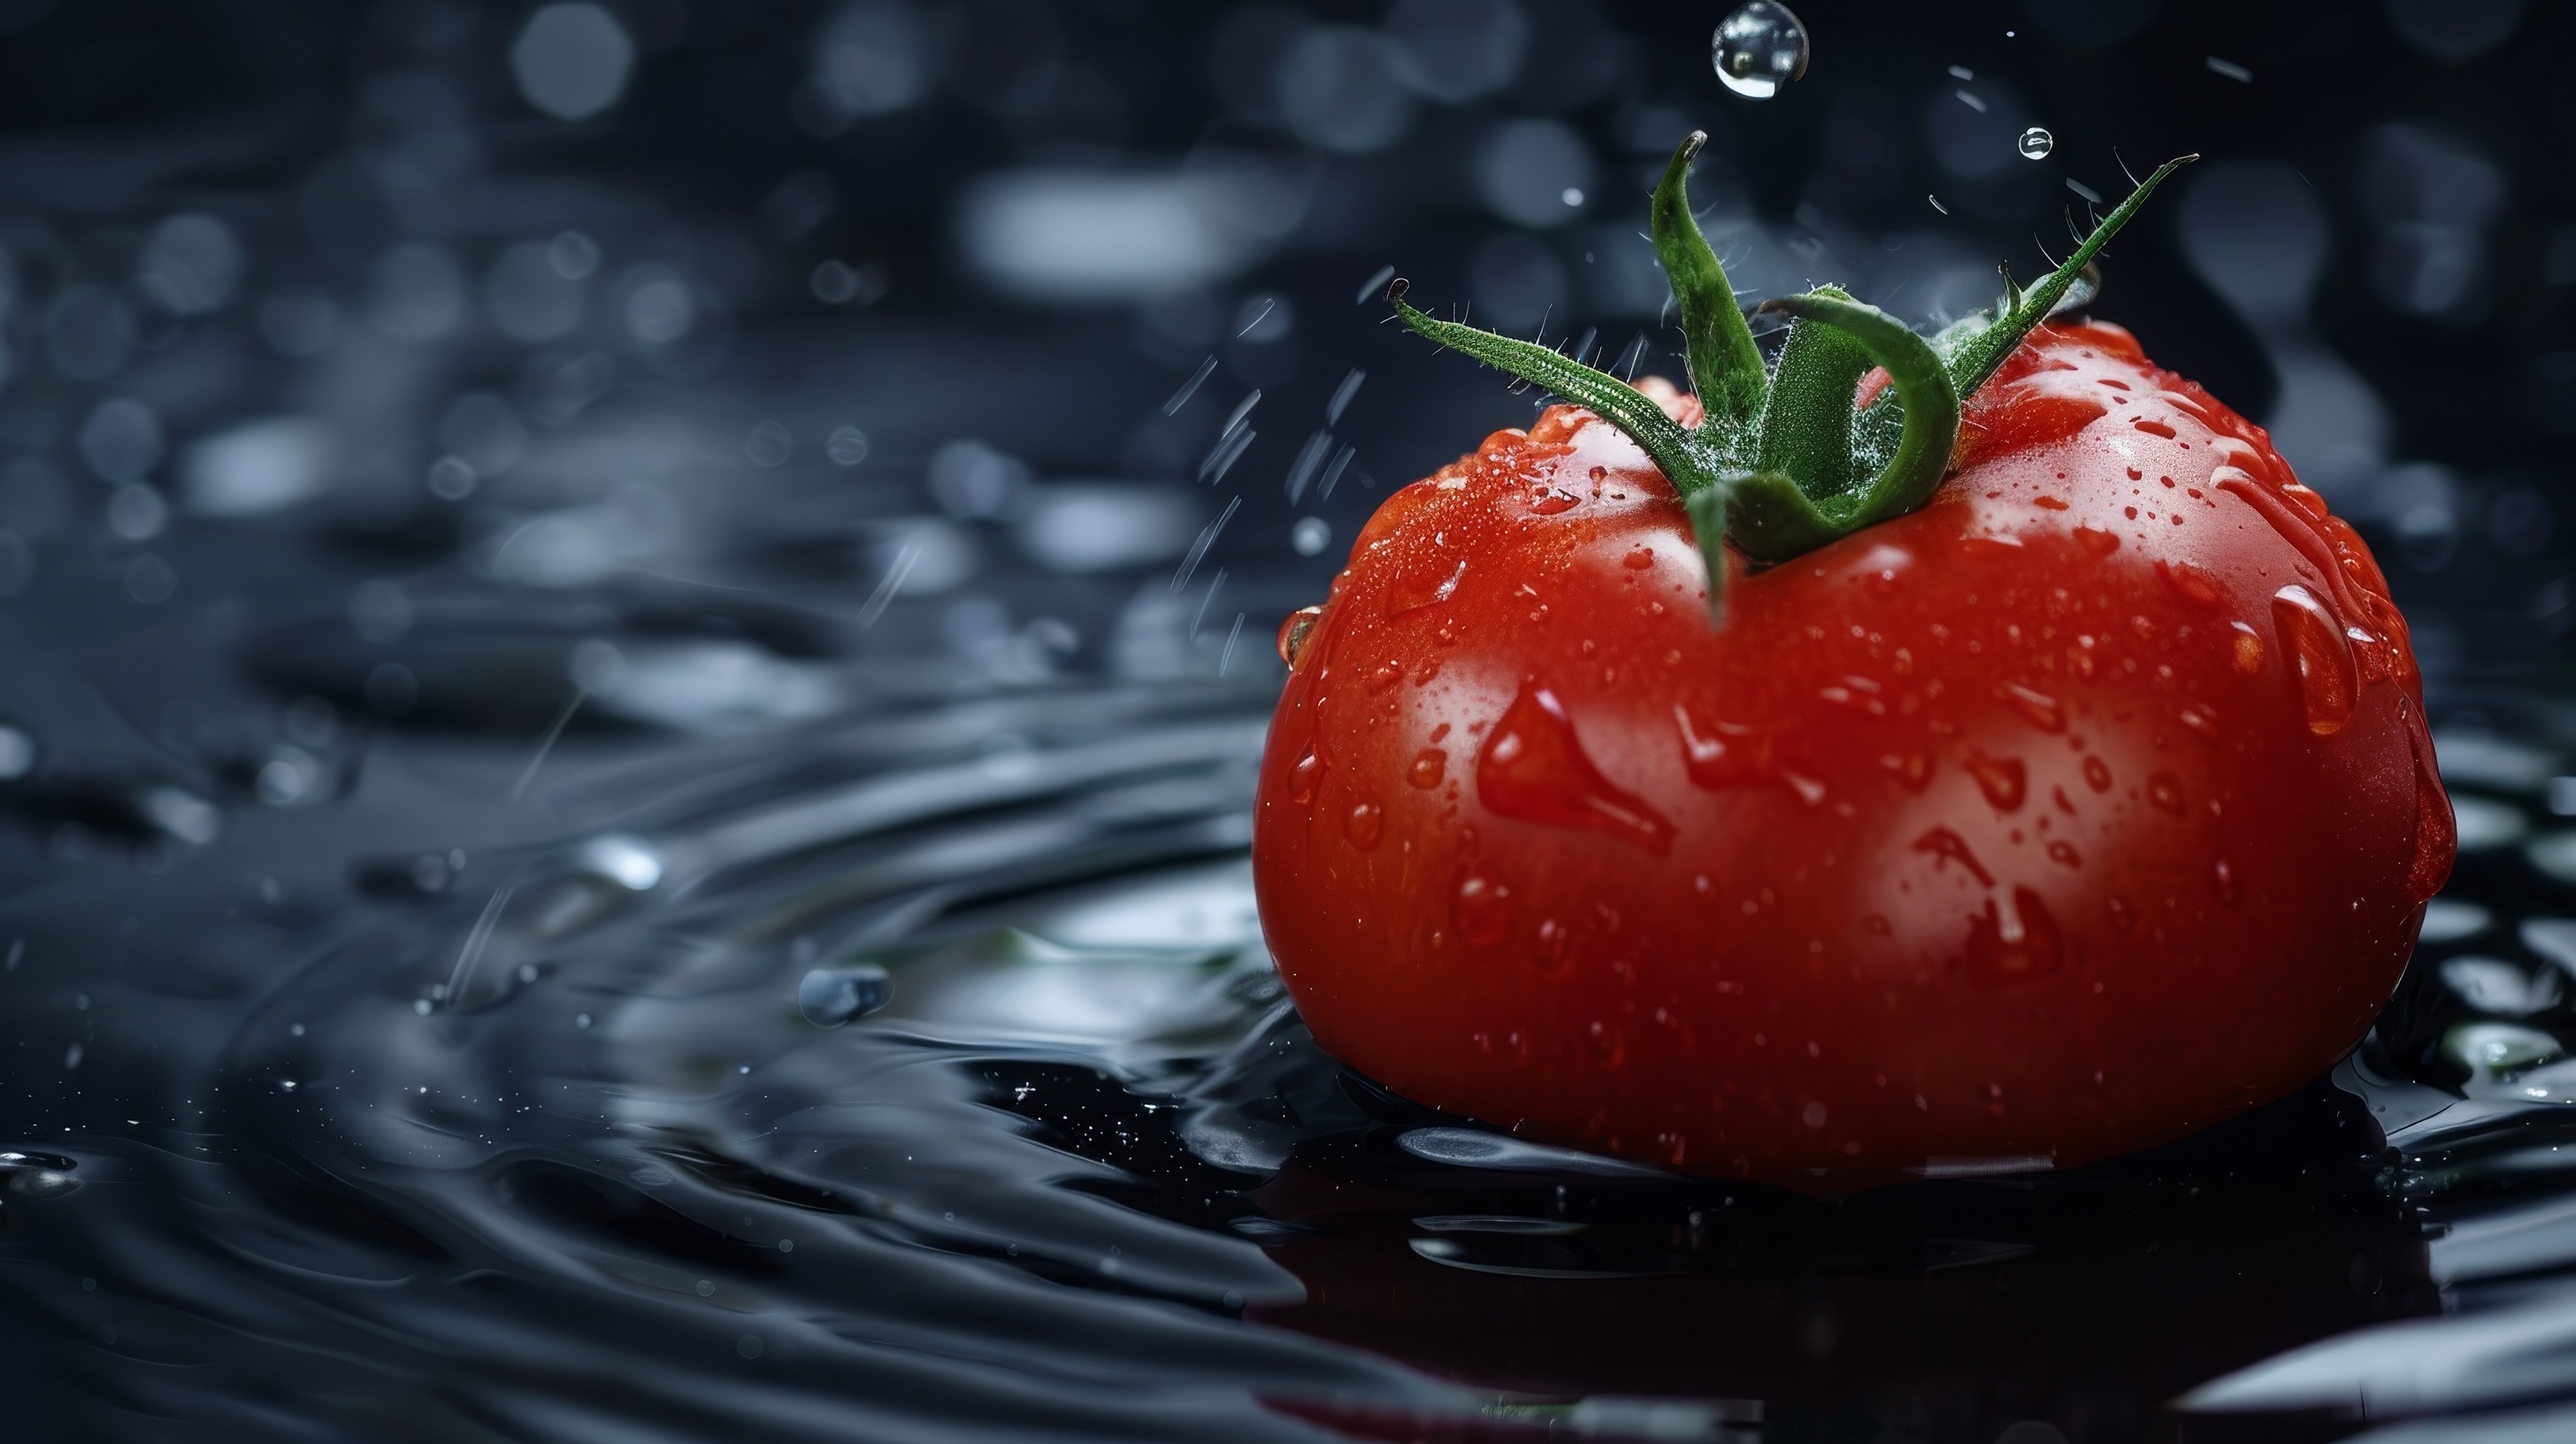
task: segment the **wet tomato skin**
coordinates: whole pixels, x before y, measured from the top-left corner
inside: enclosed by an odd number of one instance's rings
[[[1707,622],[1704,571],[1674,489],[1626,438],[1587,412],[1562,406],[1389,498],[1299,642],[1263,759],[1253,853],[1264,928],[1289,989],[1322,1046],[1405,1095],[1546,1141],[1827,1193],[1916,1176],[2075,1165],[2174,1139],[2304,1085],[2357,1040],[2391,992],[2455,847],[2404,627],[2366,550],[2241,417],[2144,358],[2126,332],[2100,323],[2040,331],[1970,403],[1956,465],[1929,507],[1728,585],[1726,626]]]

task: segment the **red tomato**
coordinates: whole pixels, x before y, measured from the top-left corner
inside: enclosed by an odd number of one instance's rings
[[[1969,402],[1954,465],[1929,505],[1729,584],[1722,628],[1706,615],[1706,571],[1675,489],[1628,439],[1588,411],[1561,406],[1391,497],[1367,527],[1297,651],[1263,759],[1253,857],[1265,931],[1291,994],[1322,1046],[1409,1097],[1541,1140],[1825,1193],[1914,1177],[2071,1166],[2167,1141],[2295,1090],[2351,1047],[2390,994],[2455,850],[2405,627],[2366,548],[2246,422],[2191,383],[2151,366],[2125,330],[2099,323],[2038,331]]]

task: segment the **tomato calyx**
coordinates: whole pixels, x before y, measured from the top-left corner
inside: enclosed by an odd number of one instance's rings
[[[2024,291],[2004,272],[2006,291],[1990,317],[1971,318],[1927,341],[1891,315],[1830,285],[1761,303],[1754,311],[1791,317],[1776,362],[1766,363],[1719,261],[1688,206],[1687,176],[1707,137],[1695,131],[1678,147],[1650,201],[1654,245],[1676,295],[1693,386],[1706,412],[1699,426],[1687,429],[1629,382],[1542,345],[1431,317],[1406,301],[1408,282],[1398,277],[1386,295],[1408,329],[1593,411],[1635,441],[1681,493],[1708,570],[1711,613],[1720,615],[1727,543],[1756,565],[1775,564],[1924,506],[1951,467],[1963,402],[1991,377],[2027,335],[2070,299],[2080,305],[2099,285],[2094,258],[2162,181],[2197,155],[2170,160],[2137,186],[2048,277]],[[1885,369],[1891,383],[1856,412],[1852,401],[1860,381],[1873,367]]]

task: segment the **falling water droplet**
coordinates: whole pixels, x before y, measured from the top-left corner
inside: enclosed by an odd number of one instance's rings
[[[2043,127],[2033,126],[2022,131],[2017,140],[2017,149],[2020,155],[2027,159],[2036,161],[2046,157],[2053,151],[2054,137],[2050,131]]]
[[[798,1007],[805,1020],[819,1027],[835,1028],[884,1007],[891,997],[892,983],[886,969],[873,963],[813,968],[805,974],[798,988]]]
[[[2359,685],[2356,664],[2341,626],[2326,606],[2305,587],[2294,583],[2278,589],[2272,603],[2282,649],[2293,662],[2309,730],[2320,737],[2337,733],[2351,721]]]
[[[1312,631],[1319,620],[1323,610],[1322,606],[1308,606],[1290,613],[1283,623],[1277,635],[1277,650],[1283,662],[1293,667]]]
[[[1753,0],[1730,13],[1717,27],[1712,38],[1712,62],[1718,79],[1732,92],[1756,101],[1774,97],[1783,86],[1802,77],[1809,62],[1810,44],[1807,29],[1791,11],[1772,0]]]
[[[1547,688],[1525,684],[1479,754],[1477,772],[1478,796],[1486,808],[1499,815],[1554,826],[1593,830],[1624,840],[1661,856],[1669,851],[1675,827],[1642,799],[1612,784],[1585,753],[1563,704]]]

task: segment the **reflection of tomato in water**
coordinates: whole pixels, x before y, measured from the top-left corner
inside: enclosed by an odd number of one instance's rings
[[[1943,442],[1918,509],[1878,517],[1756,572],[1730,551],[1723,625],[1712,626],[1693,510],[1632,438],[1652,422],[1561,405],[1390,498],[1360,536],[1326,606],[1282,632],[1294,661],[1263,760],[1254,853],[1265,931],[1294,998],[1323,1046],[1416,1100],[1539,1137],[1682,1168],[1836,1191],[1907,1175],[2067,1166],[2165,1141],[2293,1090],[2355,1042],[2390,992],[2454,852],[2405,627],[2365,546],[2245,421],[2189,382],[2152,367],[2126,331],[2098,323],[2038,328],[1974,378],[1955,446]],[[1698,401],[1648,386],[1675,423],[1697,422]]]
[[[1828,1206],[1734,1183],[1498,1172],[1424,1165],[1382,1142],[1311,1144],[1251,1196],[1267,1216],[1303,1226],[1273,1236],[1268,1256],[1298,1277],[1301,1295],[1246,1310],[1257,1321],[1358,1346],[1479,1390],[1558,1398],[1760,1399],[1765,1438],[1995,1440],[2017,1418],[2055,1416],[2071,1438],[2172,1438],[2152,1424],[2172,1399],[2214,1377],[2343,1331],[2441,1309],[2420,1228],[2349,1168],[2351,1128],[2370,1128],[2357,1100],[2319,1083],[2275,1108],[2157,1154],[2152,1175],[2193,1180],[2189,1190],[2147,1182],[2151,1170],[2114,1163],[2083,1177],[2006,1187],[1915,1183]],[[1537,1426],[1474,1429],[1366,1401],[1296,1396],[1273,1405],[1368,1439],[1533,1439]],[[2227,1438],[2273,1437],[2244,1419]]]

